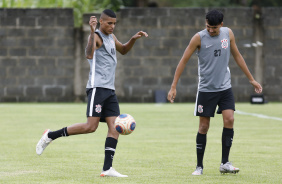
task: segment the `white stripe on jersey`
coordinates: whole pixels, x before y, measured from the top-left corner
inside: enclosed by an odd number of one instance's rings
[[[91,78],[91,82],[90,83],[92,88],[94,88],[94,83],[95,85],[94,81],[95,83],[95,72],[96,58],[96,52],[94,51],[92,62],[92,66],[91,71],[92,74]]]
[[[230,74],[231,75],[230,71],[229,66],[227,66],[227,70]]]
[[[195,117],[197,113],[197,104],[198,98],[199,90],[197,90],[196,100],[195,104],[194,115]]]
[[[194,116],[196,116],[197,112],[197,107],[198,97],[200,85],[201,80],[200,71],[200,64],[198,67],[198,76],[199,74],[198,78],[199,82],[198,80],[198,86],[196,98],[195,107],[194,112]],[[198,61],[199,63],[199,58]]]
[[[93,88],[92,95],[91,94],[91,99],[89,109],[90,107],[88,116],[92,116],[93,112],[94,98],[95,98],[96,88]]]

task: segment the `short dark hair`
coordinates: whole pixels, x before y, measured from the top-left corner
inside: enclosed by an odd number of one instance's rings
[[[116,18],[116,14],[114,13],[115,12],[109,9],[105,9],[103,12],[103,13],[112,18]]]
[[[223,21],[224,16],[223,13],[217,10],[213,10],[209,11],[206,15],[206,19],[209,25],[214,26],[221,24]]]

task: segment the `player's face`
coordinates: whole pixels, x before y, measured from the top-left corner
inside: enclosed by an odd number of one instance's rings
[[[116,23],[116,18],[107,17],[103,19],[100,19],[100,24],[101,30],[104,34],[108,35],[113,33]]]
[[[213,26],[209,25],[207,21],[206,22],[206,28],[210,36],[215,36],[219,35],[220,31],[221,26],[222,28],[223,23],[219,24],[220,25]]]

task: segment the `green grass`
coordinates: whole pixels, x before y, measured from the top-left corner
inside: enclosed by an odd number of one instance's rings
[[[72,136],[54,141],[40,157],[35,154],[35,146],[46,127],[55,130],[79,122],[85,122],[85,116],[86,104],[43,104],[0,104],[0,183],[20,183],[33,184],[42,183],[46,184],[51,183],[84,183],[143,183],[147,184],[156,183],[215,183],[281,183],[282,177],[280,173],[282,169],[281,160],[282,146],[282,121],[265,119],[246,115],[235,114],[235,133],[233,145],[231,150],[230,159],[236,167],[241,168],[238,175],[221,175],[218,170],[221,158],[221,144],[222,122],[221,115],[216,115],[211,121],[204,161],[204,175],[199,177],[191,175],[196,165],[195,139],[198,127],[198,117],[193,116],[194,104],[166,104],[162,105],[148,104],[120,104],[121,112],[133,115],[137,123],[135,131],[130,135],[120,137],[113,165],[120,173],[129,175],[129,178],[103,178],[99,177],[103,165],[104,153],[104,145],[107,129],[105,123],[100,123],[98,130],[93,134]],[[271,103],[263,105],[251,105],[247,103],[236,103],[236,109],[245,112],[262,114],[282,118],[282,103]]]

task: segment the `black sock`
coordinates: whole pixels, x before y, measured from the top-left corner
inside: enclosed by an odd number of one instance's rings
[[[110,169],[110,167],[112,167],[113,158],[114,158],[115,151],[117,144],[118,140],[111,137],[107,137],[106,139],[105,146],[105,157],[103,169],[105,171]]]
[[[222,163],[224,164],[229,161],[229,157],[230,149],[231,148],[234,134],[233,127],[232,129],[224,128],[223,127],[222,140]]]
[[[61,129],[60,130],[54,131],[48,133],[48,137],[52,139],[53,140],[54,140],[60,137],[65,136],[69,136],[67,131],[67,127]]]
[[[198,167],[202,167],[203,169],[203,160],[206,144],[206,134],[201,134],[198,132],[196,139],[196,144],[197,160],[197,165]]]

